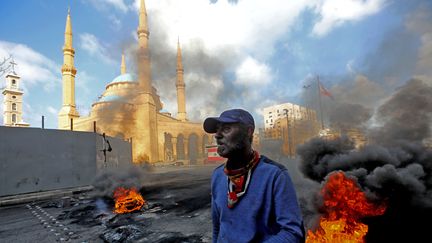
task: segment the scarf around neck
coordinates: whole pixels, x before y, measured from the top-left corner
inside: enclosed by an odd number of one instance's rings
[[[225,163],[224,172],[228,178],[228,208],[233,208],[239,200],[239,198],[245,194],[247,190],[253,170],[258,163],[260,159],[260,155],[257,151],[253,151],[253,155],[251,160],[243,167],[238,169],[228,169]]]

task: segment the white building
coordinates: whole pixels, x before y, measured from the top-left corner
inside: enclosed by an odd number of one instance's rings
[[[12,72],[8,73],[5,78],[6,82],[6,85],[1,93],[4,95],[3,104],[3,110],[4,114],[3,118],[4,120],[3,122],[4,126],[14,126],[27,127],[30,125],[22,120],[22,105],[23,91],[20,87],[20,78],[12,68]]]
[[[267,129],[281,127],[276,123],[279,119],[288,117],[290,121],[300,120],[304,119],[305,120],[311,120],[316,119],[316,112],[313,110],[295,104],[289,103],[280,104],[271,106],[263,108],[264,122],[264,128]]]

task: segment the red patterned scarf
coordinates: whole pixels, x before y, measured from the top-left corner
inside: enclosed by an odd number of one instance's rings
[[[226,163],[224,168],[224,172],[228,177],[228,208],[233,208],[238,201],[240,197],[246,193],[247,188],[249,184],[252,172],[255,167],[258,163],[260,159],[260,155],[257,151],[253,151],[253,157],[243,168],[237,169],[232,170],[228,169]]]

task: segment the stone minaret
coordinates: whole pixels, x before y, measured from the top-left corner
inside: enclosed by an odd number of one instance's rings
[[[121,74],[125,74],[126,72],[126,67],[125,58],[124,54],[122,54],[121,65]]]
[[[58,127],[61,129],[66,129],[70,128],[71,123],[71,119],[79,118],[79,114],[76,109],[75,100],[75,76],[77,71],[74,65],[74,56],[75,52],[72,43],[72,29],[70,13],[70,9],[68,9],[68,14],[66,20],[65,35],[65,39],[63,48],[63,52],[64,58],[63,65],[61,69],[62,74],[63,98],[63,104],[58,116]]]
[[[183,77],[184,71],[182,63],[182,59],[180,43],[178,39],[177,48],[177,67],[176,72],[177,70],[177,77],[176,86],[177,94],[178,112],[177,119],[181,120],[182,121],[187,121],[186,112],[185,88],[185,85]]]
[[[145,1],[141,0],[140,4],[139,17],[139,25],[137,29],[138,41],[139,47],[137,56],[138,60],[137,65],[138,63],[138,69],[139,83],[143,92],[150,93],[152,92],[151,76],[150,61],[149,49],[148,48],[149,34],[147,20],[147,15],[145,5]]]
[[[22,105],[23,91],[20,87],[20,77],[15,72],[13,66],[12,67],[12,72],[8,73],[5,78],[6,78],[6,85],[1,93],[4,95],[3,103],[4,107],[4,117],[3,115],[4,122],[4,126],[18,126],[25,127],[30,125],[22,121]],[[11,64],[16,65],[12,60]]]
[[[133,138],[132,147],[134,152],[134,156],[133,160],[136,162],[144,161],[155,162],[159,161],[158,146],[157,115],[155,102],[152,95],[152,91],[150,61],[149,49],[148,48],[149,34],[147,22],[147,15],[144,0],[141,0],[139,14],[139,25],[137,30],[139,46],[137,56],[137,60],[138,80],[139,84],[135,102],[136,106],[135,121],[135,136],[131,137]]]

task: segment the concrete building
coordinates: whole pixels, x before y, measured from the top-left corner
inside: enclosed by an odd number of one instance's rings
[[[13,66],[12,67],[12,71],[6,75],[5,80],[6,80],[6,84],[2,92],[4,96],[3,101],[3,122],[4,126],[9,126],[28,127],[30,124],[23,121],[22,117],[23,111],[22,106],[23,100],[23,96],[24,92],[20,87],[20,76],[15,73]],[[12,62],[12,65],[16,64]]]
[[[197,123],[188,121],[186,109],[186,87],[183,77],[183,70],[180,42],[177,43],[177,80],[172,88],[176,87],[178,107],[177,117],[172,117],[170,113],[165,110],[156,89],[152,86],[150,51],[148,47],[149,33],[147,22],[147,15],[144,0],[140,1],[139,22],[137,31],[138,39],[138,49],[136,58],[137,68],[137,74],[128,73],[124,56],[122,56],[122,62],[119,75],[106,85],[106,90],[92,106],[89,116],[83,117],[77,111],[75,101],[75,76],[77,71],[74,65],[74,51],[72,43],[72,28],[70,11],[68,13],[66,21],[65,40],[63,49],[64,63],[62,68],[63,94],[63,104],[58,116],[58,128],[63,129],[70,129],[84,131],[91,131],[96,130],[100,133],[104,132],[110,136],[123,138],[132,142],[133,160],[137,162],[147,161],[151,162],[183,160],[187,163],[195,164],[201,159],[205,157],[205,146],[211,138],[203,131],[201,122]]]
[[[285,103],[264,108],[263,112],[264,114],[264,135],[261,142],[265,144],[265,140],[281,140],[281,151],[286,155],[293,157],[295,156],[296,147],[301,144],[302,144],[313,137],[318,136],[319,132],[319,123],[317,119],[316,111],[305,107],[290,103]]]
[[[299,120],[306,117],[311,116],[316,116],[316,112],[310,109],[291,103],[284,103],[280,104],[271,106],[263,108],[264,118],[264,128],[267,129],[271,128],[280,127],[275,120],[277,120],[288,115],[290,119]]]

